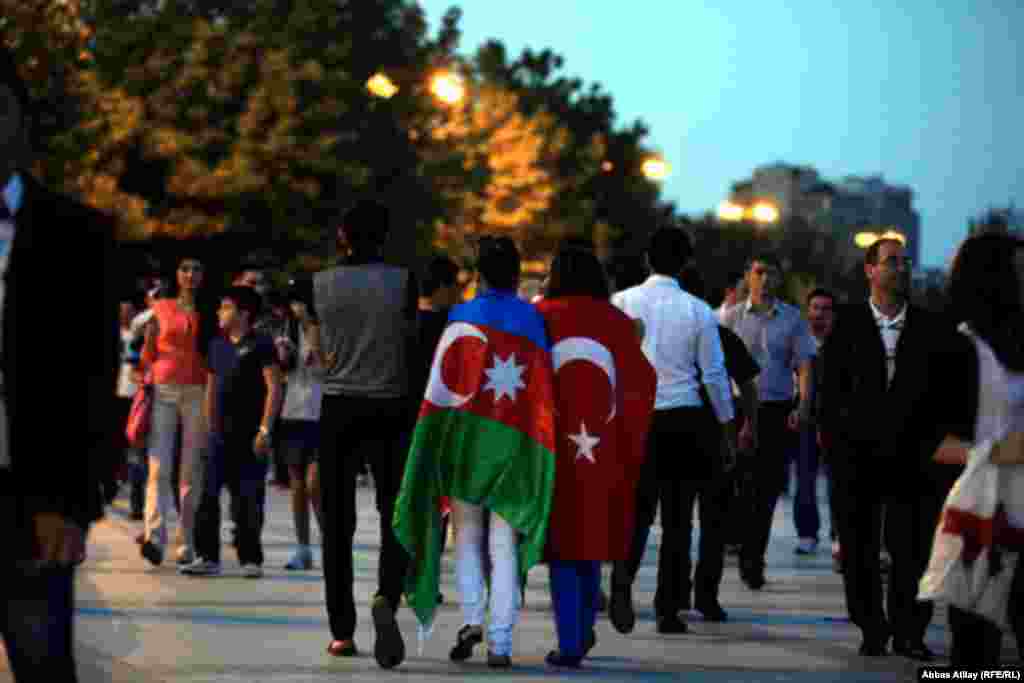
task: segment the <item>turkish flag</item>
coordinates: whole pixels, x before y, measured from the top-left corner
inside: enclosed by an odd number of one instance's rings
[[[557,459],[555,492],[546,550],[547,560],[615,561],[628,559],[634,528],[636,487],[655,401],[657,374],[642,352],[633,321],[609,302],[581,295],[544,301],[537,305],[545,319],[552,348],[552,362],[555,369],[555,435]]]

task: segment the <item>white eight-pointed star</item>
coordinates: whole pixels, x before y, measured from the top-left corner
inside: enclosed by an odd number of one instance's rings
[[[496,353],[494,357],[494,365],[490,368],[484,369],[488,379],[483,391],[491,390],[495,392],[494,400],[497,405],[504,396],[508,397],[514,402],[516,398],[516,391],[527,387],[521,378],[526,365],[517,365],[514,352],[504,362]]]
[[[585,423],[581,422],[581,429],[579,434],[574,434],[568,435],[568,438],[576,444],[578,451],[576,457],[577,462],[582,459],[586,459],[591,463],[597,464],[594,454],[594,448],[600,443],[601,439],[595,436],[588,434]]]

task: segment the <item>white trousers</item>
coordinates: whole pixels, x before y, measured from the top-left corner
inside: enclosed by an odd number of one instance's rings
[[[201,491],[202,464],[201,455],[205,447],[206,421],[203,412],[205,387],[201,385],[156,385],[147,447],[149,468],[145,505],[145,538],[163,549],[167,544],[167,520],[174,507],[175,488],[180,495],[180,519],[176,542],[190,549],[194,546],[194,522]],[[170,481],[179,425],[182,433],[181,445],[180,480],[175,482]]]
[[[491,569],[489,602],[490,622],[487,632],[490,652],[500,655],[511,655],[513,629],[518,620],[521,598],[518,574],[516,532],[508,523],[492,511],[489,515],[489,549]],[[456,564],[456,579],[461,598],[465,625],[482,626],[488,606],[484,568],[484,529],[485,511],[481,506],[471,505],[459,500],[452,500],[452,513],[455,530]]]

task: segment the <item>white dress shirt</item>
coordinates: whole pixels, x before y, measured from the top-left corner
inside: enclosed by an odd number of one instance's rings
[[[722,423],[730,422],[734,416],[730,380],[725,368],[724,356],[718,331],[718,320],[710,306],[683,290],[675,278],[653,274],[642,284],[615,294],[611,302],[632,318],[641,320],[646,330],[642,344],[643,352],[655,369],[658,377],[655,410],[667,410],[680,407],[698,407],[702,405],[697,376],[698,365],[717,419]]]
[[[2,333],[3,325],[3,307],[5,295],[5,275],[7,270],[9,257],[15,234],[16,227],[14,221],[0,220],[0,352],[3,347]],[[16,172],[9,180],[3,190],[2,200],[6,209],[12,216],[16,216],[18,211],[21,207],[24,191],[23,181]],[[3,381],[2,368],[0,368],[0,468],[6,468],[10,466],[9,442],[8,437],[8,419],[3,391]]]
[[[886,353],[887,369],[887,385],[891,383],[895,373],[896,365],[896,352],[899,339],[906,319],[907,305],[905,304],[899,313],[893,318],[887,318],[869,298],[869,304],[879,329]]]

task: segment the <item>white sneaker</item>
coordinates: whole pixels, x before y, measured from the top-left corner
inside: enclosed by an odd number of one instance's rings
[[[244,578],[255,579],[262,578],[263,574],[262,566],[254,564],[246,564],[242,566],[242,575]]]
[[[184,575],[195,576],[216,576],[221,574],[221,566],[219,563],[203,559],[199,558],[191,563],[180,567],[179,572]]]

